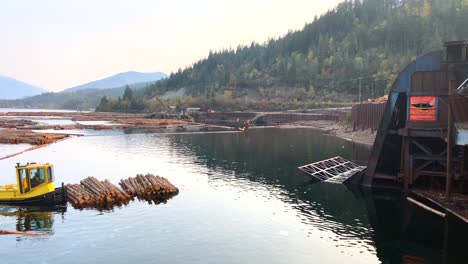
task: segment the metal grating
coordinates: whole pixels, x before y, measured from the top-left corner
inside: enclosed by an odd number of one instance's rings
[[[468,96],[468,77],[457,89],[458,94],[462,96]]]
[[[343,158],[339,156],[333,158],[324,160],[306,165],[298,167],[298,169],[315,178],[321,181],[336,183],[341,183],[343,182],[357,173],[362,171],[366,169],[366,166],[361,166],[357,164]]]

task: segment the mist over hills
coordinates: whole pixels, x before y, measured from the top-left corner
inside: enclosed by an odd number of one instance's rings
[[[160,72],[152,73],[143,73],[131,71],[130,72],[120,73],[100,80],[94,81],[64,90],[60,92],[49,92],[45,90],[33,94],[15,97],[0,97],[0,108],[33,108],[56,109],[80,109],[85,110],[94,109],[104,95],[105,96],[112,99],[116,99],[123,94],[124,90],[127,86],[134,90],[136,94],[142,93],[144,88],[161,79],[168,75]]]
[[[69,92],[74,92],[86,89],[106,89],[119,87],[131,84],[140,83],[148,83],[157,81],[168,76],[164,73],[160,72],[149,73],[145,73],[133,71],[128,71],[130,72],[125,72],[116,74],[112,76],[101,79],[70,88],[63,90]]]
[[[20,81],[10,77],[0,75],[0,99],[5,99],[10,100],[22,98],[42,94],[48,91],[43,88],[32,85],[25,82]]]

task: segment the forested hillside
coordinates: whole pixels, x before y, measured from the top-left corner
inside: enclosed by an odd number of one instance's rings
[[[362,99],[383,95],[387,90],[402,67],[417,56],[435,49],[440,49],[445,41],[464,39],[468,38],[468,0],[365,0],[363,1],[346,1],[305,26],[302,30],[291,32],[280,38],[270,40],[263,44],[253,43],[248,46],[240,46],[236,48],[210,52],[207,58],[201,59],[185,69],[181,69],[150,87],[145,94],[147,98],[163,94],[167,91],[184,88],[192,104],[198,102],[192,97],[199,97],[199,102],[221,104],[240,98],[245,103],[249,100],[274,102],[277,109],[283,102],[289,107],[296,105],[305,107],[325,102],[357,101],[359,85],[362,91]],[[175,103],[184,102],[184,98],[179,98]]]

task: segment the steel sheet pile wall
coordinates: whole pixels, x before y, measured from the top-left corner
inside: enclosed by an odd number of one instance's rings
[[[451,104],[452,110],[454,114],[455,122],[463,123],[467,123],[468,121],[468,97],[454,96],[451,102]]]
[[[382,103],[365,103],[352,106],[352,114],[353,130],[365,130],[370,129],[373,131],[378,130],[383,114],[384,114],[386,102]]]
[[[257,119],[255,124],[260,125],[277,125],[281,124],[292,123],[302,121],[315,121],[319,120],[332,121],[338,121],[340,116],[337,114],[311,114],[289,113],[271,113],[269,114],[265,114]]]
[[[195,120],[196,122],[208,124],[227,126],[235,127],[244,122],[252,119],[256,117],[257,113],[247,112],[242,113],[240,112],[213,112],[211,113],[203,113],[198,116]]]
[[[260,126],[269,125],[275,125],[291,123],[302,121],[315,121],[319,120],[334,121],[338,121],[343,112],[318,114],[296,113],[263,113],[243,112],[245,113],[237,112],[215,112],[213,113],[204,113],[199,115],[195,120],[196,122],[210,124],[227,126],[236,127],[251,119],[252,124]]]

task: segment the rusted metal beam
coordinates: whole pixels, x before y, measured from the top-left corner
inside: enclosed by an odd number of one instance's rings
[[[434,130],[422,130],[416,129],[400,128],[402,129],[398,129],[398,133],[397,134],[401,136],[421,137],[439,138],[441,138],[445,139],[447,135],[448,134],[444,131]]]
[[[420,143],[415,139],[413,137],[410,142],[415,145],[426,154],[428,155],[432,155],[433,154],[430,148],[426,146],[425,145]]]
[[[362,185],[367,186],[372,186],[374,176],[376,172],[377,165],[382,154],[383,147],[389,130],[397,101],[400,95],[398,92],[391,92],[388,99],[385,109],[376,137],[368,163],[367,168],[363,180]]]
[[[456,80],[455,75],[452,71],[449,75],[449,81],[448,90],[449,88],[448,106],[447,139],[447,164],[446,187],[446,198],[449,199],[452,191],[452,183],[453,179],[452,164],[453,140],[454,138],[453,129],[454,128],[453,113],[451,108],[451,104],[453,93],[456,88]]]
[[[403,184],[404,190],[406,193],[409,189],[409,185],[411,176],[410,170],[411,172],[412,169],[410,165],[410,139],[407,137],[403,137],[403,143],[402,141],[403,146],[402,146],[404,151],[403,154],[404,163],[403,180]]]

